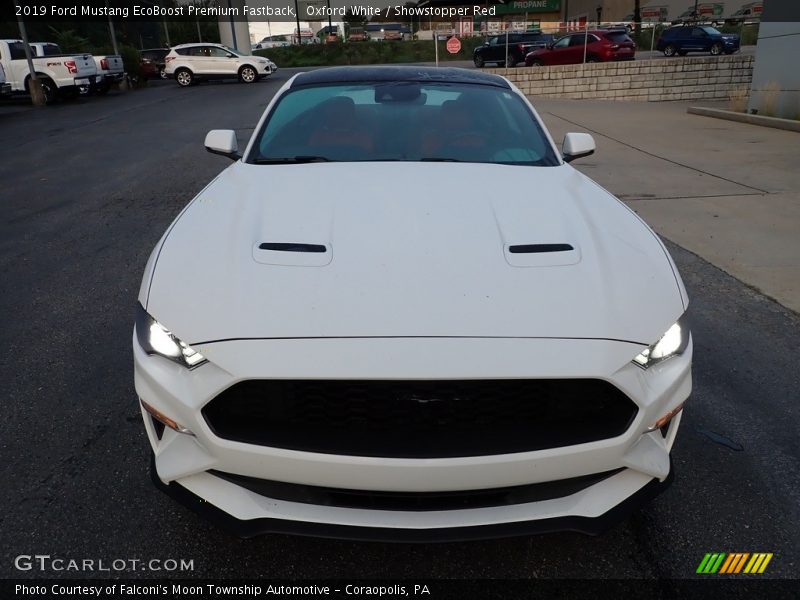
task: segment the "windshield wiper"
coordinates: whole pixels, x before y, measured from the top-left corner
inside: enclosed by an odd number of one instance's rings
[[[292,157],[261,157],[253,160],[253,164],[297,164],[317,162],[336,162],[324,156],[306,155],[299,155]]]

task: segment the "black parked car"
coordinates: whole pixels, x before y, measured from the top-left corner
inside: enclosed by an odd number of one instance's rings
[[[495,63],[501,66],[513,67],[525,60],[525,56],[530,52],[538,48],[546,46],[553,41],[555,36],[537,31],[531,32],[502,34],[489,38],[485,44],[474,49],[473,54],[473,60],[476,67],[482,67],[489,63]],[[506,61],[506,41],[508,37],[508,58]]]
[[[709,52],[713,55],[731,54],[740,49],[740,37],[735,34],[723,34],[713,27],[706,25],[683,25],[669,28],[663,32],[656,44],[657,50],[662,51],[664,55],[670,57],[676,54],[684,56],[689,52]]]

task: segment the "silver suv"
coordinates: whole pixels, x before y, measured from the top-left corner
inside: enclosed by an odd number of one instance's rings
[[[264,57],[244,55],[236,50],[220,44],[197,43],[179,45],[172,48],[165,58],[165,73],[167,77],[175,79],[179,85],[186,87],[202,79],[214,79],[235,78],[244,83],[252,83],[273,73],[277,68],[270,60]]]

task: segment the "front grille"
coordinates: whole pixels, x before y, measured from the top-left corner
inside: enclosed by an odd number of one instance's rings
[[[624,433],[636,415],[637,407],[625,394],[608,382],[588,379],[556,380],[532,380],[417,381],[251,380],[238,383],[224,391],[204,407],[203,415],[216,436],[226,439],[252,444],[318,453],[397,458],[439,458],[514,453],[566,446],[607,439]]]
[[[555,481],[491,489],[435,492],[396,492],[331,488],[267,480],[212,470],[208,473],[271,499],[333,507],[374,510],[409,511],[437,511],[470,509],[503,506],[544,501],[572,495],[600,482],[624,470],[620,469]]]

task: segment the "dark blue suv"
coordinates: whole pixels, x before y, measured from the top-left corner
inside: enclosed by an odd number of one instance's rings
[[[663,32],[656,45],[657,50],[662,51],[664,55],[670,57],[676,55],[684,56],[689,52],[709,52],[713,55],[731,54],[740,49],[740,37],[735,34],[723,34],[713,27],[705,25],[683,25],[669,28]]]

